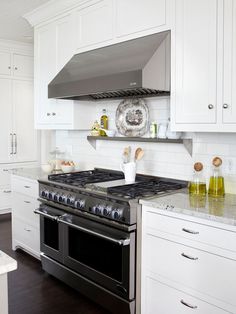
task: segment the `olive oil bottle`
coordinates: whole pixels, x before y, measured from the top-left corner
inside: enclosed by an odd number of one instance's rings
[[[203,174],[203,164],[199,162],[196,162],[194,165],[194,172],[192,180],[189,183],[189,194],[194,195],[198,195],[205,196],[206,194],[206,182],[205,178]]]
[[[106,132],[104,130],[108,130],[108,118],[106,109],[103,109],[102,111],[102,115],[100,119],[100,123],[101,129],[105,129],[103,130],[100,130],[100,135],[102,136],[106,136]]]
[[[222,163],[222,159],[218,157],[215,157],[212,162],[213,167],[212,172],[209,183],[209,187],[208,192],[209,196],[218,197],[223,197],[225,194],[224,182],[224,178],[222,174],[221,167]]]

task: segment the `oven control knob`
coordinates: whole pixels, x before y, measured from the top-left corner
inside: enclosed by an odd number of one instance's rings
[[[48,199],[50,200],[54,200],[54,198],[55,192],[52,191],[48,193]]]
[[[85,200],[83,199],[81,199],[79,203],[80,203],[80,207],[81,209],[85,208]]]
[[[102,205],[96,205],[92,207],[92,212],[95,214],[101,214],[102,212]]]
[[[54,201],[58,202],[59,200],[60,193],[59,195],[59,193],[55,193],[53,199]]]
[[[103,215],[106,216],[110,216],[112,211],[112,207],[111,206],[107,206],[103,208]]]
[[[64,203],[65,199],[66,199],[65,195],[61,194],[60,194],[58,198],[58,202],[63,203]]]
[[[42,190],[41,192],[41,196],[44,198],[48,198],[49,192],[48,190]]]
[[[74,205],[75,201],[75,197],[71,195],[68,195],[66,199],[67,206],[68,205]]]
[[[123,210],[121,209],[114,209],[112,212],[112,218],[116,220],[118,220],[122,218]]]
[[[79,209],[84,209],[85,207],[85,200],[83,199],[78,199],[74,201],[74,206]]]

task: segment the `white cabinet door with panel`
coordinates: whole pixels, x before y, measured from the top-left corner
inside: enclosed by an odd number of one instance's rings
[[[116,9],[116,14],[115,18],[116,28],[116,37],[122,37],[128,35],[134,34],[139,32],[152,29],[156,32],[170,29],[169,20],[169,9],[171,1],[167,0],[148,0],[144,1],[130,0],[115,0]]]
[[[20,77],[33,78],[33,57],[31,56],[20,54],[14,53],[13,56],[13,69],[14,77]]]
[[[11,54],[8,52],[6,52],[0,51],[0,75],[11,75]]]
[[[14,114],[13,137],[15,149],[14,148],[15,160],[17,162],[22,162],[37,161],[37,132],[34,128],[34,122],[32,118],[34,116],[33,95],[33,81],[15,80],[13,82],[13,110]]]
[[[7,163],[11,162],[13,155],[13,121],[12,98],[12,82],[10,79],[0,78],[0,112],[1,110],[0,119],[1,130],[0,135],[0,148],[1,146],[0,155],[0,163]]]
[[[101,0],[96,3],[83,8],[79,8],[75,13],[76,37],[76,48],[78,49],[102,43],[103,47],[110,42],[113,38],[113,1],[109,0]]]
[[[175,101],[172,105],[175,112],[175,123],[188,124],[196,124],[201,123],[212,124],[216,123],[217,89],[217,8],[217,0],[176,0],[176,7],[175,36],[175,42],[172,42],[175,53],[175,58],[172,64],[175,72],[171,73],[174,75],[173,83],[174,87],[173,94]]]
[[[222,104],[223,118],[223,122],[228,124],[232,123],[236,124],[236,2],[233,0],[224,0],[224,53],[223,70],[224,68],[223,77],[223,99]]]

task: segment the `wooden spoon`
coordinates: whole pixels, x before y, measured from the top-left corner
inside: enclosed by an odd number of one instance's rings
[[[135,161],[138,161],[142,159],[144,155],[144,150],[143,152],[142,148],[137,148],[135,152]]]

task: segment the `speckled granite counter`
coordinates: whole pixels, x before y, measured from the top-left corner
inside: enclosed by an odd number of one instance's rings
[[[167,196],[156,197],[140,201],[141,204],[152,207],[161,209],[162,210],[196,217],[230,225],[236,226],[236,194],[226,194],[224,198],[198,197],[189,195],[186,190],[184,190]]]
[[[11,174],[12,174],[23,177],[33,180],[46,179],[47,179],[48,175],[49,174],[47,174],[40,169],[42,168],[21,168],[17,169],[11,170]]]

